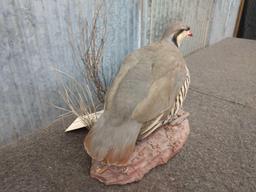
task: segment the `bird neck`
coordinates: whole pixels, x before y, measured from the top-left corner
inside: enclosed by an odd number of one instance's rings
[[[171,37],[162,39],[162,40],[166,41],[171,44],[174,44],[178,49],[180,45],[179,40],[177,37],[178,36],[172,35]]]
[[[165,41],[166,41],[173,44],[178,48],[179,48],[184,38],[183,34],[179,33],[175,33],[173,34],[168,37],[165,37],[161,39]]]

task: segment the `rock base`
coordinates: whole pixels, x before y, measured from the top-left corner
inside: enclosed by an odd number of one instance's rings
[[[145,174],[155,167],[162,164],[166,163],[179,152],[185,143],[188,137],[190,129],[188,120],[186,118],[181,124],[173,126],[169,125],[165,125],[157,130],[145,139],[137,143],[134,153],[131,156],[126,166],[117,166],[107,165],[102,162],[100,162],[93,160],[90,172],[91,177],[95,178],[100,181],[107,185],[117,184],[121,185],[141,180]]]

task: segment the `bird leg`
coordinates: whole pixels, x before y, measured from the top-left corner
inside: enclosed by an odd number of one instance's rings
[[[160,125],[167,125],[176,126],[182,123],[189,115],[189,113],[184,111],[181,109],[176,113],[178,114],[173,115],[169,115],[162,118],[162,124]]]

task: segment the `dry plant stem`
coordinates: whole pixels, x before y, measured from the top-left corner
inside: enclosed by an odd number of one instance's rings
[[[106,92],[106,86],[107,88],[106,82],[104,76],[102,81],[101,82],[100,75],[102,75],[101,67],[101,63],[103,55],[103,50],[105,42],[106,34],[106,15],[104,14],[102,19],[103,21],[103,29],[99,35],[98,22],[98,21],[100,17],[100,12],[103,6],[99,6],[96,10],[94,15],[90,32],[88,32],[88,22],[85,22],[86,24],[81,33],[84,34],[81,36],[87,40],[84,40],[83,38],[82,42],[86,42],[87,44],[88,45],[83,45],[84,49],[79,49],[80,51],[80,57],[85,69],[87,77],[89,78],[89,80],[93,82],[96,90],[94,90],[97,96],[99,101],[104,104],[104,99]]]
[[[61,107],[56,107],[66,112],[71,113],[78,117],[90,128],[94,124],[95,120],[87,117],[91,114],[96,112],[95,96],[101,104],[104,104],[104,99],[106,92],[107,86],[106,79],[104,76],[102,68],[103,53],[106,37],[107,19],[103,4],[104,4],[104,0],[101,0],[99,5],[96,3],[93,15],[91,22],[88,22],[87,18],[80,19],[83,17],[81,15],[79,18],[79,22],[78,26],[79,30],[79,38],[78,42],[72,26],[71,20],[69,20],[68,26],[69,26],[68,30],[70,45],[72,49],[73,55],[78,72],[80,72],[83,79],[83,81],[77,79],[76,77],[59,70],[59,72],[63,75],[69,80],[69,84],[65,83],[66,84],[62,83],[63,90],[60,94],[63,100],[67,106],[67,108]]]

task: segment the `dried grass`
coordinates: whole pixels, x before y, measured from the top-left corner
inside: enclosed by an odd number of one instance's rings
[[[81,74],[79,79],[61,70],[56,69],[57,72],[62,75],[62,89],[59,94],[67,107],[54,106],[66,112],[63,116],[67,114],[73,114],[78,117],[90,128],[96,120],[96,115],[93,116],[88,114],[96,113],[99,107],[103,105],[107,87],[106,79],[103,73],[102,61],[103,59],[103,53],[106,37],[107,18],[102,1],[100,4],[96,5],[93,16],[92,21],[88,22],[87,17],[79,21],[79,40],[78,44],[73,31],[71,20],[68,24],[69,28],[68,27],[69,40],[76,66],[78,70]],[[64,77],[67,80],[63,80]]]

